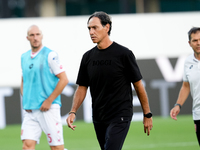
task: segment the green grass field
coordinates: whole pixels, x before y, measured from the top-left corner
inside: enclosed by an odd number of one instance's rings
[[[153,150],[195,150],[199,149],[194,128],[193,120],[191,115],[183,116],[178,116],[178,121],[175,121],[170,118],[166,118],[156,117],[153,118],[153,128],[151,132],[150,136],[145,135],[143,129],[143,125],[141,121],[137,122],[132,122],[130,129],[123,147],[123,150],[148,150],[146,149]],[[69,150],[100,150],[94,131],[92,123],[87,124],[82,121],[77,121],[73,124],[77,125],[76,129],[77,130],[73,131],[66,126],[64,126],[64,131],[65,147]],[[20,137],[20,125],[9,125],[4,129],[0,131],[0,150],[21,150],[22,144]],[[40,142],[40,144],[36,146],[36,150],[48,150],[50,149],[47,143],[46,137],[43,133]]]

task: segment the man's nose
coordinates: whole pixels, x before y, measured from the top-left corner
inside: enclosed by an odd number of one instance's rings
[[[37,39],[37,36],[35,34],[34,39]]]
[[[89,31],[90,35],[94,34],[94,29],[91,28]]]

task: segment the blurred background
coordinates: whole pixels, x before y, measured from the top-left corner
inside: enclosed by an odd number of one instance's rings
[[[200,0],[0,0],[0,18],[11,18],[34,17],[42,17],[65,16],[72,16],[87,15],[91,14],[95,11],[102,10],[110,14],[125,14],[146,13],[153,13],[160,12],[164,13],[169,12],[182,12],[195,11],[199,11],[200,7]]]
[[[76,88],[75,83],[81,59],[83,53],[95,46],[91,41],[88,33],[87,22],[88,16],[96,11],[106,11],[111,17],[113,22],[113,26],[111,34],[111,40],[115,41],[131,49],[134,53],[143,76],[143,82],[148,93],[151,110],[155,116],[169,117],[169,112],[176,101],[182,82],[184,59],[193,52],[189,46],[187,33],[192,26],[200,26],[199,17],[200,19],[200,0],[0,0],[0,35],[1,51],[0,68],[1,72],[0,77],[0,129],[4,129],[7,124],[20,124],[22,119],[23,113],[21,106],[20,88],[21,76],[21,64],[20,60],[21,54],[30,49],[30,45],[26,38],[27,31],[28,27],[34,24],[38,25],[42,30],[44,35],[43,44],[48,47],[58,52],[59,56],[65,67],[70,83],[64,90],[62,94],[62,112],[63,124],[66,124],[65,120],[71,107],[73,95]],[[83,120],[86,122],[91,122],[91,102],[90,93],[88,93],[86,99],[77,114],[77,120]],[[142,120],[142,111],[139,102],[133,88],[134,99],[133,101],[134,109],[134,114],[133,121]],[[181,114],[187,114],[191,115],[192,103],[190,96],[182,108]]]

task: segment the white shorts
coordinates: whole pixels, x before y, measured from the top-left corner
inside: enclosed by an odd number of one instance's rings
[[[51,107],[48,111],[44,112],[43,112],[39,110],[32,110],[32,112],[30,113],[26,112],[25,111],[21,129],[21,140],[29,139],[32,140],[37,141],[37,144],[39,144],[39,141],[43,130],[47,137],[47,140],[50,146],[64,145],[63,134],[63,129],[61,119],[60,111],[60,107]]]

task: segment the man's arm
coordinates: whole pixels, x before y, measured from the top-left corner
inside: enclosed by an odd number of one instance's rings
[[[21,84],[20,91],[22,97],[23,95],[23,76],[21,80]]]
[[[185,102],[190,92],[190,87],[189,82],[183,82],[182,86],[180,90],[178,98],[176,104],[180,104],[182,106]],[[170,114],[171,118],[175,120],[177,120],[177,115],[178,115],[180,111],[180,107],[181,106],[177,105],[175,107],[171,109]]]
[[[67,119],[67,121],[68,127],[69,127],[73,130],[74,130],[76,126],[74,125],[73,124],[74,120],[76,116],[75,115],[78,109],[81,105],[83,101],[85,98],[87,91],[87,87],[85,86],[78,86],[76,91],[74,95],[72,107],[69,115]]]
[[[146,114],[150,112],[151,112],[150,109],[148,99],[145,88],[144,87],[141,80],[138,81],[134,83],[133,84],[136,92],[141,104],[143,111],[144,114]],[[151,128],[152,130],[153,125],[152,121],[152,117],[150,118],[144,117],[143,121],[144,127],[144,131],[146,134],[146,131],[148,136],[150,133]]]
[[[45,111],[49,110],[49,107],[50,109],[52,103],[56,98],[57,97],[61,94],[63,90],[68,83],[69,82],[65,72],[63,72],[59,74],[57,75],[56,75],[59,79],[59,80],[54,90],[49,97],[45,100],[40,108],[41,111]]]

